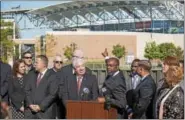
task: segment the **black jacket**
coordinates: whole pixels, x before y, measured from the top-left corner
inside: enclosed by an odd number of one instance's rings
[[[2,101],[9,103],[8,102],[8,83],[12,77],[12,75],[11,66],[8,64],[6,64],[0,61],[0,81],[1,79],[0,84],[0,93]]]
[[[15,109],[20,110],[21,107],[24,106],[25,95],[24,88],[24,81],[25,83],[24,79],[25,80],[23,76],[23,85],[20,85],[20,84],[17,77],[13,77],[9,82],[9,89],[8,91],[11,103],[14,107]]]
[[[85,100],[87,101],[92,100],[96,100],[98,96],[98,83],[96,77],[93,75],[87,74],[86,73],[83,77],[80,90],[79,94],[78,95],[77,88],[77,81],[76,76],[69,76],[64,78],[65,80],[65,82],[64,86],[66,90],[66,93],[65,93],[61,91],[60,90],[61,94],[65,94],[63,98],[63,99],[68,100]],[[89,92],[86,96],[83,90],[87,88],[89,91]]]
[[[142,119],[140,118],[144,119],[149,118],[147,119],[152,119],[152,112],[153,114],[152,109],[153,101],[156,89],[156,85],[151,75],[146,76],[142,81],[141,79],[141,81],[136,88],[136,89],[133,90],[133,96],[134,100],[133,105],[133,118],[138,119]]]
[[[57,75],[59,86],[59,96],[65,105],[65,101],[68,97],[67,96],[67,91],[68,89],[66,85],[68,85],[67,80],[70,79],[74,80],[74,81],[76,80],[76,76],[74,72],[73,74],[73,68],[72,64],[68,64],[70,65],[67,65],[63,67],[62,68],[58,73],[57,71]],[[92,71],[88,68],[86,66],[86,74],[92,74]]]
[[[126,105],[126,85],[125,80],[123,74],[119,72],[117,75],[109,77],[107,77],[102,87],[103,89],[104,87],[107,91],[105,95],[104,93],[104,96],[109,96],[110,98],[110,102],[111,106],[117,109],[118,117],[119,119],[123,119],[124,117],[124,113]]]
[[[25,118],[34,119],[38,118],[47,119],[54,119],[56,116],[56,109],[54,106],[54,104],[56,97],[58,89],[57,80],[56,75],[53,75],[51,71],[47,70],[40,83],[39,86],[36,86],[36,82],[38,75],[38,73],[34,71],[30,72],[26,77],[25,91],[26,93],[26,103]],[[32,104],[36,104],[40,106],[41,110],[41,111],[36,114],[32,112],[31,111],[28,107],[28,106]]]

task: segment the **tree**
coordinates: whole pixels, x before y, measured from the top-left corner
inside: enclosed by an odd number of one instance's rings
[[[159,46],[158,46],[160,50],[161,55],[160,59],[162,60],[168,56],[176,56],[176,46],[172,43],[161,43],[163,44],[159,44]]]
[[[74,50],[77,48],[77,44],[75,43],[71,43],[70,46],[66,46],[64,49],[64,56],[69,60],[71,60]]]
[[[121,44],[116,44],[118,45],[113,46],[112,54],[116,56],[116,57],[120,59],[125,56],[126,52],[126,51],[125,47],[120,45]]]
[[[146,43],[144,57],[148,58],[149,59],[157,59],[161,58],[162,54],[161,56],[160,50],[158,46],[155,41],[151,42]]]
[[[147,43],[145,47],[145,52],[144,56],[147,58],[152,60],[153,59],[157,59],[164,60],[164,58],[166,58],[168,56],[174,56],[178,58],[179,59],[183,59],[184,54],[182,53],[184,53],[182,49],[182,47],[181,49],[178,45],[177,47],[172,43],[162,43],[158,45],[154,42],[156,41],[148,43]]]
[[[46,44],[46,48],[44,49],[46,49],[45,53],[46,51],[46,55],[49,57],[53,57],[54,56],[54,52],[56,48],[57,42],[54,37],[55,36],[47,34],[46,37],[46,42],[45,40]],[[40,41],[40,48],[41,47],[45,47],[44,44],[44,42],[45,41]],[[39,49],[41,50],[44,48]],[[42,45],[41,42],[42,42],[43,42]],[[44,52],[44,51],[40,51],[43,52]]]
[[[183,60],[184,58],[184,50],[182,50],[182,48],[178,46],[179,47],[176,47],[175,53],[177,57],[179,60]]]
[[[9,62],[8,61],[9,56],[14,56],[14,48],[15,42],[12,40],[13,36],[12,38],[13,34],[13,28],[12,30],[13,23],[11,22],[6,22],[3,20],[1,20],[1,37],[0,41],[1,45],[0,47],[1,51],[0,54],[1,52],[1,60],[5,62]]]

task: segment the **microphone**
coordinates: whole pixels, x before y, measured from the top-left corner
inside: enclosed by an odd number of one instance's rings
[[[109,110],[111,107],[110,100],[111,98],[109,94],[108,95],[108,91],[104,86],[101,90],[102,94],[105,98],[105,102],[106,100],[105,105],[105,109]]]
[[[83,88],[82,99],[83,100],[88,100],[88,96],[90,92],[88,88]]]

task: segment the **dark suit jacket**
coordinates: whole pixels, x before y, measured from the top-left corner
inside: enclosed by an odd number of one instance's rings
[[[63,103],[59,98],[58,93],[56,99],[56,104],[55,104],[57,111],[56,110],[56,115],[58,119],[65,119],[65,113],[66,115],[65,111],[66,113],[65,108],[65,107]],[[50,74],[54,74],[57,75],[57,72],[53,70],[55,69],[52,68],[48,70],[52,73]],[[58,86],[59,82],[57,79],[57,84]]]
[[[94,75],[86,74],[85,74],[82,80],[81,86],[79,94],[78,95],[77,88],[77,81],[76,76],[68,76],[65,80],[65,86],[67,90],[65,91],[67,91],[65,97],[67,97],[63,99],[68,100],[85,100],[87,101],[92,100],[96,100],[98,96],[98,83],[96,77]],[[87,94],[87,97],[84,93],[84,88],[87,88],[89,90],[89,94]]]
[[[68,74],[73,74],[72,71],[73,71],[73,67],[72,64],[68,64],[70,65],[67,65],[63,67],[62,67],[61,71],[65,72],[63,73],[70,75]],[[91,74],[92,74],[92,72],[87,66],[86,68],[86,73]]]
[[[110,77],[106,79],[103,85],[104,86],[102,87],[107,89],[107,93],[110,97],[111,98],[110,102],[111,106],[116,108],[117,109],[118,117],[119,119],[124,118],[124,110],[126,106],[126,85],[125,80],[123,74],[119,72],[117,75],[113,76]]]
[[[54,119],[56,116],[56,108],[54,108],[54,101],[55,101],[58,89],[57,81],[56,76],[57,75],[53,75],[51,71],[47,70],[40,83],[37,88],[36,83],[36,82],[38,75],[38,73],[34,71],[29,73],[26,77],[26,83],[25,87],[26,97],[26,103],[25,118],[30,118],[32,119],[37,118],[50,119]],[[31,112],[31,110],[27,107],[32,104],[36,104],[40,106],[41,110],[41,111],[35,114],[36,113]]]
[[[66,85],[69,84],[65,82],[67,82],[67,80],[71,79],[75,81],[76,80],[76,76],[73,72],[73,68],[72,64],[68,64],[70,65],[67,65],[63,67],[62,68],[58,73],[57,71],[57,77],[60,84],[59,85],[59,96],[60,98],[63,102],[65,105],[65,100],[63,99],[67,99],[67,91],[68,89]],[[92,74],[92,71],[88,68],[86,66],[86,74]]]
[[[6,64],[0,61],[0,73],[1,71],[0,76],[0,81],[1,79],[0,86],[0,91],[1,89],[0,93],[2,101],[9,103],[8,102],[8,82],[10,81],[12,74],[11,70],[11,66],[8,64]]]
[[[24,106],[25,93],[24,90],[24,84],[22,88],[19,82],[17,77],[13,77],[9,82],[9,87],[8,91],[11,103],[14,107],[15,109],[20,110],[21,107]],[[24,77],[23,79],[23,85],[24,83]]]
[[[49,71],[53,73],[51,74],[56,74],[57,72],[52,69],[54,68],[50,68]]]
[[[152,117],[152,106],[155,93],[156,89],[156,85],[151,75],[148,75],[148,76],[143,79],[145,80],[142,80],[134,90],[133,94],[134,98],[133,109],[134,113],[133,114],[133,118],[140,119],[142,118],[143,119],[149,118],[150,120]]]

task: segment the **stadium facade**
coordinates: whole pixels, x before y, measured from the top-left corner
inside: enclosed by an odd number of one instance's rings
[[[111,31],[144,32],[170,33],[184,33],[184,1],[168,0],[161,0],[149,1],[145,0],[141,1],[117,1],[75,1],[59,4],[37,9],[36,10],[28,11],[27,13],[35,17],[35,19],[42,21],[42,23],[50,27],[56,31],[66,31],[70,30],[74,31],[78,28],[85,28],[91,31]]]

